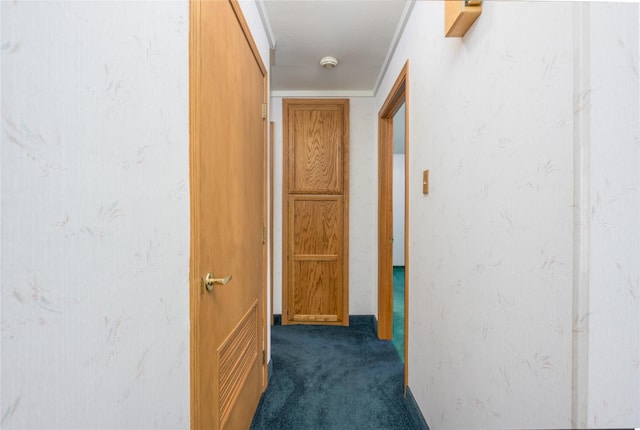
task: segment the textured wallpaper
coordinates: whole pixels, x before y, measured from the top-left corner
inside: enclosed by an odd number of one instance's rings
[[[431,429],[640,427],[640,252],[638,4],[588,4],[581,2],[483,2],[483,13],[463,39],[443,38],[442,2],[417,2],[376,98],[380,108],[405,61],[410,60],[409,226],[409,385]],[[430,168],[430,195],[420,193],[421,172]],[[585,229],[576,224],[576,214],[584,214]],[[576,339],[586,339],[586,349],[574,348]],[[575,294],[587,299],[575,306]]]
[[[6,429],[189,428],[189,314],[188,297],[189,241],[188,108],[188,2],[118,2],[2,2],[2,29],[0,48],[2,59],[1,154],[2,286],[1,428]]]
[[[590,260],[589,311],[582,326],[589,326],[588,335],[589,360],[588,365],[588,401],[587,418],[589,427],[640,427],[640,108],[639,5],[591,4],[587,13],[591,34],[591,60],[590,86],[587,100],[590,114],[591,161],[590,196]]]
[[[404,153],[393,153],[392,193],[393,215],[393,235],[392,266],[405,266],[405,261],[404,255],[405,247],[405,215],[405,157]],[[400,110],[394,118],[394,134],[398,128],[404,129],[404,116],[400,122],[398,122],[398,115],[401,111],[404,115],[404,110]],[[403,143],[401,144],[404,149],[404,134],[401,138]],[[396,136],[394,136],[394,144],[396,144]]]

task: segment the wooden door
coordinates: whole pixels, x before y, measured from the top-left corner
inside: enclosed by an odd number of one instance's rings
[[[283,324],[299,323],[316,324],[348,325],[348,154],[349,108],[348,100],[316,100],[284,99],[283,104],[285,163],[284,171],[283,274]]]
[[[236,1],[202,1],[191,0],[190,74],[191,242],[191,428],[195,430],[248,429],[264,386],[266,370],[263,354],[265,342],[266,247],[263,243],[266,210],[264,185],[266,121],[263,117],[263,104],[266,100],[266,72]],[[203,279],[207,272],[222,280],[209,291],[204,285]]]

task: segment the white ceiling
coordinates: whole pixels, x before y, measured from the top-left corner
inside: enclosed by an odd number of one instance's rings
[[[394,48],[413,3],[407,0],[260,0],[259,4],[263,20],[268,31],[272,48],[271,59],[271,89],[274,94],[295,92],[304,93],[373,94],[386,67],[387,58]],[[334,70],[327,70],[320,67],[319,60],[326,55],[336,57],[340,63]]]

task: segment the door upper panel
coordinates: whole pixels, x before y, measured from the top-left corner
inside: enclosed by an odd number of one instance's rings
[[[320,193],[324,194],[335,193],[339,194],[344,192],[343,170],[344,124],[344,109],[343,105],[320,106],[316,105],[298,105],[290,107],[289,116],[289,164],[289,193]]]

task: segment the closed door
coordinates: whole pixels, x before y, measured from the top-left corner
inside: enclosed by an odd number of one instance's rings
[[[349,107],[348,100],[313,100],[285,99],[283,103],[284,123],[285,170],[284,175],[284,234],[283,279],[283,324],[299,323],[316,324],[348,325],[348,153]]]
[[[191,1],[191,61],[190,65],[191,129],[191,196],[192,200],[191,311],[191,375],[192,429],[248,429],[264,386],[266,368],[263,355],[265,338],[266,247],[263,243],[265,212],[264,166],[266,126],[262,111],[266,96],[266,70],[260,60],[237,3],[233,1],[195,1]]]

